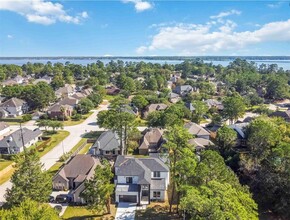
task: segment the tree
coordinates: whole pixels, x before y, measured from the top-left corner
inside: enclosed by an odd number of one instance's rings
[[[5,197],[8,205],[11,207],[15,205],[18,205],[25,200],[29,198],[37,202],[46,202],[50,195],[52,190],[52,181],[50,176],[48,172],[41,171],[43,166],[40,162],[35,150],[27,150],[22,154],[16,155],[16,163],[13,167],[16,169],[11,178],[12,187],[11,189],[7,189]]]
[[[53,133],[56,133],[56,130],[59,129],[63,129],[63,123],[59,121],[57,121],[49,120],[48,122],[48,126],[52,128],[53,129]]]
[[[128,135],[130,131],[136,127],[135,120],[135,116],[132,114],[123,110],[122,108],[112,109],[99,112],[97,120],[98,125],[104,128],[111,129],[112,129],[117,132],[121,141],[121,147],[120,145],[122,155],[126,154],[127,151],[126,146],[128,139]]]
[[[108,161],[103,159],[103,163],[101,167],[101,165],[97,165],[95,169],[95,172],[93,177],[85,182],[85,189],[82,194],[82,196],[86,199],[89,209],[100,211],[102,211],[106,206],[107,212],[107,213],[111,213],[110,207],[111,195],[113,192],[114,188],[114,184],[111,184],[111,180],[114,176],[112,172],[111,171],[111,167]]]
[[[224,155],[230,151],[232,147],[234,147],[236,142],[237,136],[236,132],[232,129],[227,126],[222,126],[222,127],[218,129],[217,133],[217,137],[216,138],[221,154]]]
[[[94,105],[92,101],[88,98],[82,98],[78,104],[77,107],[78,112],[82,113],[80,114],[85,114],[89,112],[90,110],[94,108]]]
[[[208,109],[208,107],[204,102],[200,101],[194,101],[193,104],[192,104],[195,109],[193,113],[192,114],[193,121],[197,123],[198,124],[200,124],[201,120],[202,120],[204,115],[207,113]]]
[[[132,98],[132,102],[139,110],[140,111],[144,109],[149,103],[145,98],[143,95],[137,95]]]
[[[222,220],[231,219],[237,219],[244,220],[253,219],[258,219],[257,205],[251,197],[249,193],[241,191],[231,186],[230,184],[226,183],[223,184],[216,181],[211,181],[205,186],[193,187],[189,187],[187,190],[186,196],[181,199],[181,207],[184,211],[190,215],[190,219],[195,220],[214,220],[218,219]]]
[[[96,108],[100,103],[101,105],[101,103],[103,100],[103,96],[101,94],[93,93],[91,94],[87,97],[87,98],[91,100],[93,103]]]
[[[169,128],[168,132],[166,134],[166,139],[167,141],[165,146],[167,149],[169,154],[168,157],[170,162],[169,163],[171,178],[171,186],[172,186],[170,202],[170,212],[172,211],[172,207],[176,192],[177,192],[179,199],[179,193],[181,189],[180,187],[183,182],[182,179],[184,180],[186,173],[191,173],[190,170],[194,170],[194,161],[193,163],[195,157],[192,153],[193,149],[193,146],[190,146],[188,142],[191,136],[185,128],[181,126],[174,126]],[[189,172],[183,172],[179,173],[179,171],[187,171]],[[178,203],[180,201],[177,201],[177,205]]]
[[[42,204],[27,198],[20,203],[19,206],[14,206],[10,209],[1,209],[0,212],[1,220],[12,220],[10,219],[17,220],[21,220],[25,219],[34,220],[58,220],[60,219],[56,211],[47,204]]]
[[[242,97],[238,95],[233,96],[227,97],[226,97],[223,102],[224,107],[223,114],[224,112],[224,117],[230,120],[231,124],[232,123],[240,117],[241,117],[245,114],[246,106]]]
[[[247,139],[248,145],[251,151],[251,156],[252,154],[255,159],[255,165],[258,165],[259,161],[263,160],[264,159],[271,153],[272,147],[276,146],[281,140],[282,136],[281,135],[281,131],[277,125],[268,118],[266,116],[265,118],[261,117],[256,119],[250,123],[246,130],[247,135]]]

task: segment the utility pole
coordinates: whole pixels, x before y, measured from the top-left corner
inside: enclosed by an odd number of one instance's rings
[[[26,154],[26,148],[24,142],[23,132],[22,127],[22,123],[20,120],[20,131],[21,135],[22,145],[24,153],[25,156]]]

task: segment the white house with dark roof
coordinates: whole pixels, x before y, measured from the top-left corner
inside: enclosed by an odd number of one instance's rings
[[[0,110],[2,110],[2,112],[6,112],[8,117],[14,117],[19,116],[26,113],[28,110],[28,104],[24,100],[16,98],[12,98],[0,104]],[[3,118],[3,113],[2,116]]]
[[[90,150],[90,153],[97,156],[116,156],[120,154],[120,145],[121,143],[119,137],[116,132],[110,130],[102,133],[96,141],[92,146]]]
[[[136,158],[127,156],[123,156],[119,155],[116,160],[114,165],[115,177],[115,199],[116,203],[123,202],[128,202],[142,204],[148,204],[152,201],[158,200],[159,201],[164,201],[167,188],[169,184],[169,169],[167,165],[159,158],[150,157],[148,158]]]
[[[37,143],[43,132],[39,130],[40,129],[30,130],[26,128],[22,128],[22,133],[20,129],[5,137],[0,141],[0,154],[15,154],[19,153],[23,151],[23,143],[26,148],[27,148]],[[23,137],[23,141],[22,142],[21,132]]]
[[[181,86],[176,86],[173,92],[174,92],[180,95],[181,96],[185,96],[190,93],[194,91],[194,88],[190,85],[179,85]]]

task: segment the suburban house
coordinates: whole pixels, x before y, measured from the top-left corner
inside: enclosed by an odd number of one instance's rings
[[[10,132],[10,128],[8,124],[4,122],[0,122],[0,139],[2,139],[2,137]]]
[[[74,98],[78,100],[82,100],[81,99],[86,97],[83,93],[79,92],[77,92],[70,97]]]
[[[151,113],[155,111],[159,111],[164,110],[168,107],[166,104],[160,103],[158,104],[151,104],[147,106],[145,111],[144,112],[144,116],[145,118]]]
[[[10,117],[14,117],[19,116],[26,113],[28,110],[28,104],[24,100],[16,98],[12,98],[0,104],[0,109],[2,113],[2,117],[6,117],[4,116]]]
[[[47,75],[46,75],[42,77],[34,80],[33,83],[34,84],[36,84],[40,82],[44,82],[48,84],[50,84],[52,80],[52,77],[51,77]]]
[[[246,136],[245,131],[246,127],[250,124],[245,122],[246,123],[238,123],[227,126],[232,129],[237,133],[237,137],[236,146],[239,147],[246,147]]]
[[[190,85],[179,85],[181,86],[176,86],[173,92],[174,92],[180,95],[181,96],[185,96],[190,93],[194,91],[193,87]]]
[[[288,111],[277,111],[270,114],[270,117],[280,117],[284,119],[285,121],[290,122],[290,110],[286,110]]]
[[[78,99],[71,97],[66,97],[64,98],[58,102],[58,104],[63,105],[68,105],[74,108],[76,107],[79,101]]]
[[[176,103],[181,100],[181,98],[179,94],[172,92],[169,94],[169,101],[172,103]]]
[[[195,111],[195,107],[193,106],[191,102],[187,102],[184,104],[186,105],[184,106],[190,110],[190,112],[194,112]]]
[[[147,128],[143,133],[144,135],[140,141],[140,144],[138,148],[139,152],[139,154],[146,155],[147,155],[150,153],[155,153],[159,152],[162,145],[164,141],[162,135],[163,135],[163,131],[158,128]]]
[[[121,143],[119,137],[116,132],[110,130],[102,133],[96,141],[92,146],[90,150],[90,153],[94,155],[101,156],[105,156],[109,157],[112,156],[116,156],[120,154],[120,145]]]
[[[85,190],[85,181],[91,178],[97,165],[101,165],[100,161],[96,158],[91,155],[85,154],[87,155],[79,154],[75,156],[57,172],[53,178],[53,189],[62,191],[66,190],[70,190],[69,194],[73,196],[73,202],[78,203],[85,203],[86,201],[81,197],[81,193]]]
[[[28,148],[33,145],[37,143],[42,134],[42,131],[38,129],[32,130],[26,129],[28,128],[23,128],[21,132],[21,129],[20,129],[5,137],[0,141],[0,154],[15,154],[19,153],[23,151],[23,145],[24,143],[24,147]]]
[[[69,105],[62,105],[58,103],[55,104],[48,109],[47,113],[50,118],[58,118],[67,117],[71,117],[73,112],[73,107]]]
[[[210,133],[201,126],[197,124],[192,122],[189,122],[184,125],[184,128],[186,128],[190,134],[198,138],[210,139]]]
[[[59,98],[71,96],[74,94],[75,94],[75,86],[73,85],[67,84],[63,87],[62,87],[55,91],[55,94],[57,98]]]
[[[167,188],[169,184],[169,169],[165,163],[159,158],[150,157],[146,158],[136,158],[127,156],[123,156],[119,155],[116,160],[114,165],[115,177],[115,199],[116,203],[123,202],[128,202],[140,204],[148,204],[152,201],[164,201]]]
[[[224,108],[223,104],[220,102],[214,99],[209,99],[205,101],[205,102],[209,108],[215,108],[220,111],[222,111]]]
[[[7,86],[19,85],[18,84],[15,80],[11,79],[8,79],[4,81],[0,84],[4,87]]]
[[[118,95],[116,94],[120,93],[120,89],[114,86],[111,86],[106,88],[106,93],[109,95]]]
[[[205,147],[214,146],[214,143],[208,139],[202,138],[194,138],[189,140],[189,144],[193,145],[194,146],[195,146],[196,151],[199,152],[205,149],[207,148]]]

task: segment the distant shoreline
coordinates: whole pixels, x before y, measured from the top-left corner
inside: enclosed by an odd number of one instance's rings
[[[190,60],[199,59],[209,61],[230,61],[234,60],[238,58],[255,61],[273,61],[273,60],[277,61],[282,60],[280,61],[290,60],[290,56],[40,56],[38,57],[0,57],[0,60],[27,60],[25,59],[32,60],[45,60],[43,59],[50,60],[89,60],[87,59],[96,60],[109,60],[107,59],[116,60],[120,59],[141,60],[139,59],[146,60]]]

